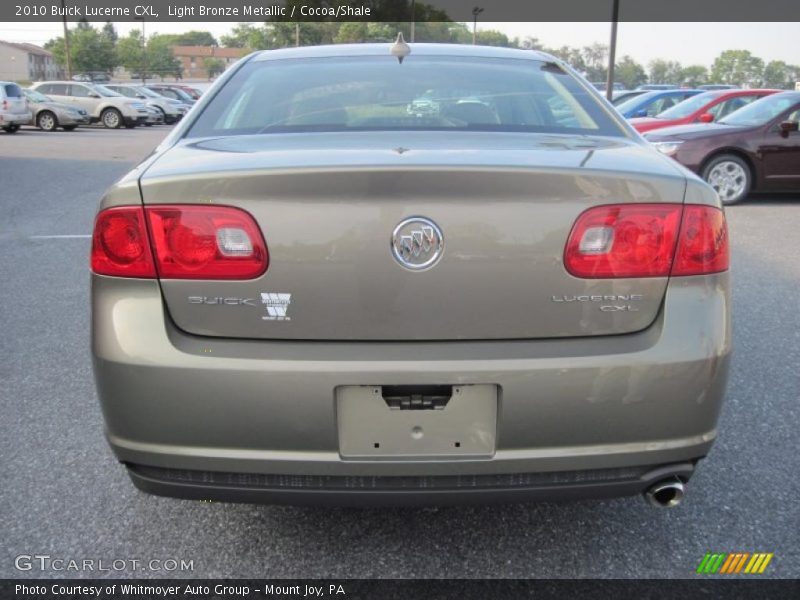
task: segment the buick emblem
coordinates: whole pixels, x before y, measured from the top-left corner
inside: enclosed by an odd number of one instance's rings
[[[442,232],[434,222],[424,217],[411,217],[398,224],[392,235],[392,252],[395,259],[405,268],[417,271],[432,267],[441,257],[444,246],[444,242]]]

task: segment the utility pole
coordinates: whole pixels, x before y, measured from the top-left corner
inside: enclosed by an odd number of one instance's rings
[[[62,17],[64,36],[64,44],[67,72],[67,78],[71,79],[73,74],[72,71],[72,65],[69,41],[69,32],[67,24],[67,18],[66,13],[65,0],[61,0]]]
[[[300,46],[300,27],[299,22],[295,22],[295,46],[298,47]]]
[[[142,85],[146,85],[146,81],[148,66],[148,60],[146,48],[145,20],[145,19],[142,15],[142,17],[135,17],[136,20],[142,20],[142,61],[143,67],[141,71],[141,75]]]
[[[415,0],[411,0],[411,13],[410,36],[410,42],[414,43],[415,39]]]
[[[472,9],[473,21],[472,44],[476,46],[477,40],[477,23],[478,15],[482,13],[484,9],[476,6]]]
[[[613,0],[611,34],[609,49],[609,59],[607,72],[606,91],[606,96],[609,101],[612,101],[615,64],[616,43],[617,33],[617,27],[619,11],[619,0]]]

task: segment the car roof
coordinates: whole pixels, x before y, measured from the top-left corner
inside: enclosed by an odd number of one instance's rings
[[[259,51],[253,58],[254,61],[262,61],[298,58],[314,58],[358,56],[391,56],[390,51],[393,43],[368,43],[364,44],[342,44],[294,47],[280,49]],[[459,44],[410,43],[411,55],[436,56],[457,56],[487,58],[505,58],[535,60],[557,60],[553,57],[540,51],[516,49],[501,47]]]

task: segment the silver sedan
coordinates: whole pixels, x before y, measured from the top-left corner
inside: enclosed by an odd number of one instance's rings
[[[80,125],[89,125],[89,114],[83,109],[56,102],[45,95],[34,90],[24,89],[23,92],[28,100],[32,115],[32,120],[27,124],[35,126],[45,131],[53,131],[60,127],[66,131],[72,131]]]

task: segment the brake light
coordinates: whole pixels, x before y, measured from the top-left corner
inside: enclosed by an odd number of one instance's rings
[[[98,215],[95,221],[91,253],[91,268],[97,274],[126,277],[154,278],[156,274],[145,225],[143,208],[139,207],[118,207],[105,210]]]
[[[729,268],[729,245],[726,221],[722,211],[713,207],[696,205],[688,205],[684,208],[680,236],[680,240],[674,264],[672,270],[672,276],[706,274],[724,271]]]
[[[706,274],[727,270],[729,265],[727,231],[723,212],[711,206],[671,204],[622,204],[594,207],[581,214],[572,228],[564,254],[564,266],[572,275],[582,278],[635,278]]]
[[[99,225],[115,215],[138,215],[139,222],[148,226],[139,230],[137,240],[143,240],[150,263],[150,270],[141,269],[137,271],[125,268],[122,260],[107,261],[99,260],[108,253],[97,243],[93,244],[92,267],[95,273],[134,277],[156,277],[175,279],[251,279],[264,274],[268,265],[268,251],[261,232],[252,216],[241,209],[224,206],[170,205],[156,205],[143,208],[133,207],[113,208],[99,214],[95,230],[95,239],[101,241]],[[94,259],[97,247],[98,260]]]
[[[156,258],[157,270],[161,278],[192,279],[252,279],[264,273],[268,265],[268,251],[260,230],[250,214],[240,209],[225,206],[169,205],[146,207],[146,212]]]

